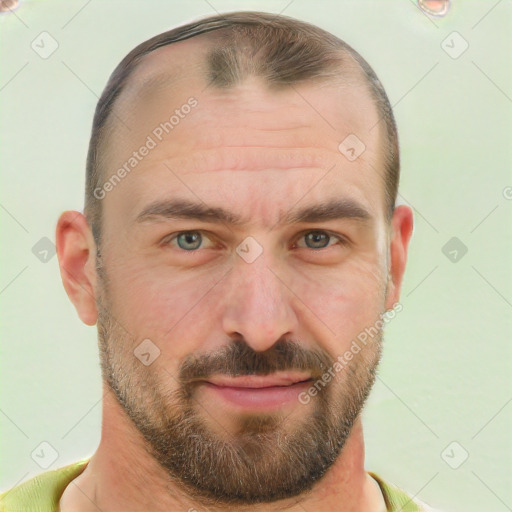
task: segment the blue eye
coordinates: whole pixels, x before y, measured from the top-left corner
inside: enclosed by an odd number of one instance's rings
[[[202,241],[202,236],[200,232],[196,231],[191,231],[187,232],[183,232],[176,235],[176,239],[179,247],[184,250],[189,251],[197,250],[200,246]]]
[[[327,232],[323,231],[309,231],[304,235],[300,238],[306,240],[306,244],[307,248],[314,249],[321,249],[325,248],[331,244],[328,243],[330,239],[335,239],[343,243],[344,241],[339,237],[335,237]]]
[[[177,248],[189,252],[197,251],[203,244],[203,235],[201,231],[183,231],[172,235],[165,238],[162,242],[163,245],[175,245],[175,240],[177,244]],[[306,246],[302,245],[299,247],[319,250],[317,249],[323,249],[333,244],[332,241],[339,242],[343,245],[345,241],[344,239],[338,236],[332,235],[328,232],[319,230],[311,230],[302,234],[300,238],[306,240]]]

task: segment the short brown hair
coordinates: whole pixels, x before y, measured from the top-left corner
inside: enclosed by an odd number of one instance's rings
[[[94,190],[101,186],[101,182],[106,170],[101,168],[101,142],[106,136],[106,125],[115,104],[135,69],[144,57],[158,48],[200,35],[214,32],[210,39],[219,36],[223,44],[217,46],[213,44],[207,58],[208,84],[221,88],[229,88],[251,75],[262,77],[269,86],[277,87],[306,81],[333,80],[350,67],[350,61],[357,63],[377,109],[379,120],[384,120],[385,128],[384,144],[386,216],[391,219],[397,195],[400,170],[398,138],[395,120],[389,100],[381,83],[370,65],[349,45],[334,35],[314,25],[285,16],[253,11],[242,11],[210,16],[178,27],[153,37],[137,46],[125,56],[112,73],[98,102],[94,116],[86,166],[85,215],[91,227],[98,247],[101,240],[101,200],[95,197]]]

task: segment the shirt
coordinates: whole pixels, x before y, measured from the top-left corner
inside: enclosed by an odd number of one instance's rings
[[[59,507],[59,501],[67,485],[84,471],[91,457],[87,457],[75,463],[53,470],[47,471],[0,494],[0,512],[57,512]],[[428,507],[414,499],[408,494],[394,485],[387,483],[375,473],[368,473],[376,480],[382,492],[388,512],[434,512]]]

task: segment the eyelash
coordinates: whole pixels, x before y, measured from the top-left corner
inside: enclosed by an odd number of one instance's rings
[[[306,235],[310,233],[320,233],[325,234],[331,238],[334,238],[338,240],[342,246],[348,245],[348,240],[341,236],[326,230],[308,230],[302,232],[297,240],[302,238]],[[185,230],[168,235],[162,240],[161,245],[166,246],[171,245],[171,241],[172,242],[177,239],[178,236],[182,234],[193,233],[200,233],[207,236],[207,232],[200,230]],[[317,249],[305,247],[299,247],[302,249],[309,249],[313,251],[318,252],[323,251],[337,244],[328,245],[328,246]],[[188,251],[187,250],[176,247],[179,250],[183,252],[194,253],[199,251],[201,249],[196,249]]]

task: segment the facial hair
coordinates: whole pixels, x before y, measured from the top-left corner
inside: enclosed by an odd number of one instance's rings
[[[266,352],[256,352],[241,339],[233,342],[210,354],[190,354],[180,365],[179,374],[173,378],[159,366],[159,359],[146,368],[132,353],[139,342],[118,324],[111,312],[112,303],[104,280],[98,303],[98,335],[102,375],[123,409],[143,437],[148,454],[156,460],[174,482],[191,498],[205,505],[249,505],[287,499],[309,492],[334,463],[340,454],[373,385],[381,355],[382,337],[381,329],[325,387],[317,386],[318,391],[307,406],[298,404],[304,409],[303,418],[292,422],[280,413],[257,413],[239,416],[235,433],[222,435],[215,431],[204,418],[205,414],[197,399],[197,379],[217,373],[233,376],[254,374],[263,375],[286,370],[308,371],[317,379],[332,366],[335,360],[323,350],[306,350],[299,343],[288,340],[280,340]]]

